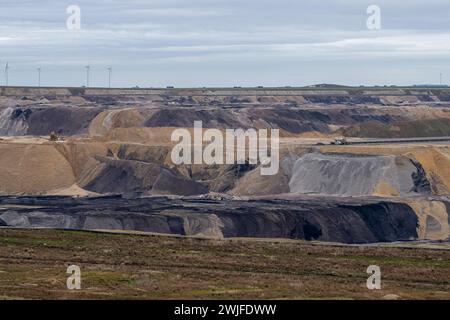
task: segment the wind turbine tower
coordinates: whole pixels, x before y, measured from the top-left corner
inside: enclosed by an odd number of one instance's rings
[[[42,86],[41,85],[41,67],[39,67],[37,68],[38,74],[38,87]]]
[[[90,70],[90,66],[88,66],[90,65],[86,66],[86,87],[89,87]]]
[[[5,82],[6,86],[8,86],[9,76],[8,74],[9,70],[9,64],[7,61],[5,68]]]
[[[108,67],[109,76],[108,87],[111,88],[111,82],[112,68],[110,67]]]

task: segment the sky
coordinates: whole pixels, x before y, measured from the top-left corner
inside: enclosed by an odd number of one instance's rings
[[[86,86],[86,66],[90,65],[89,86],[108,87],[108,68],[112,68],[111,86],[116,87],[166,87],[301,86],[323,83],[332,83],[346,85],[390,85],[439,84],[441,72],[443,83],[450,83],[450,0],[444,0],[264,0],[50,0],[0,0],[0,86],[6,83],[5,66],[8,61],[8,85],[27,85],[34,86],[38,84],[38,68],[41,68],[41,86]],[[367,21],[372,14],[366,11],[371,4],[380,7],[381,29],[368,30]],[[71,15],[66,8],[76,4],[80,9],[81,29],[68,29],[67,22]]]

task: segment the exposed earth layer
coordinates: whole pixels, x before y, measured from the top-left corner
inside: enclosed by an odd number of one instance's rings
[[[363,144],[373,138],[450,137],[450,89],[390,88],[317,88],[209,89],[148,89],[20,88],[0,88],[0,172],[0,222],[3,226],[130,230],[214,237],[273,237],[358,243],[422,239],[445,240],[450,238],[450,147],[448,141]],[[202,121],[204,128],[233,129],[280,129],[280,169],[276,175],[262,176],[259,165],[249,163],[222,165],[173,165],[171,133],[179,127],[192,132],[194,121]],[[332,140],[343,135],[361,145],[329,145]],[[57,141],[49,141],[50,134],[61,136]]]

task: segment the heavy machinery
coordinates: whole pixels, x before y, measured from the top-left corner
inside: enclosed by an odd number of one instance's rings
[[[349,144],[347,140],[344,138],[335,138],[335,140],[331,142],[331,145],[347,145]]]

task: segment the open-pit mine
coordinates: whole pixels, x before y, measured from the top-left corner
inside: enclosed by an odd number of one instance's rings
[[[450,235],[450,89],[441,88],[341,87],[315,88],[160,89],[38,88],[1,87],[0,95],[0,226],[24,228],[38,227],[89,230],[124,230],[215,238],[243,237],[304,239],[352,244],[403,241],[446,241]],[[273,175],[262,175],[260,165],[249,162],[230,164],[172,164],[171,152],[175,144],[171,137],[173,130],[180,128],[193,129],[194,121],[202,121],[204,129],[279,129],[279,171]]]

